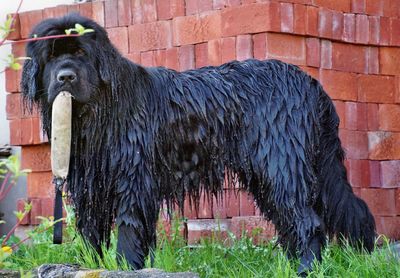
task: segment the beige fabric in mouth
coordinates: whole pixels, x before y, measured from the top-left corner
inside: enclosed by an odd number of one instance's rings
[[[53,103],[52,110],[52,120],[51,143],[51,162],[52,172],[55,177],[64,179],[68,176],[69,167],[71,144],[71,131],[72,123],[71,125],[72,113],[72,97],[70,93],[66,91],[61,91],[55,99]]]

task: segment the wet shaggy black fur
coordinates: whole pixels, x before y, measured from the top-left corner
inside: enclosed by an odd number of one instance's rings
[[[369,251],[373,249],[375,233],[374,219],[364,201],[355,196],[348,181],[343,163],[344,155],[338,135],[339,120],[332,102],[318,82],[295,66],[275,60],[231,62],[218,66],[180,72],[161,67],[146,68],[131,62],[120,55],[110,42],[104,29],[92,21],[77,15],[69,15],[62,18],[45,20],[35,27],[32,33],[40,37],[61,34],[78,23],[95,31],[82,36],[29,42],[26,55],[32,58],[25,62],[22,80],[22,92],[28,103],[39,105],[44,128],[50,139],[52,102],[59,91],[66,90],[73,94],[73,120],[71,161],[67,187],[76,210],[78,230],[100,251],[101,242],[109,242],[110,230],[114,222],[119,226],[118,252],[125,257],[134,268],[143,268],[145,257],[156,244],[156,223],[161,203],[165,200],[170,205],[176,201],[182,208],[185,195],[189,195],[196,204],[202,191],[218,195],[221,191],[225,175],[238,179],[240,186],[252,193],[261,212],[276,225],[280,242],[292,255],[301,257],[300,271],[310,268],[313,258],[321,259],[320,250],[324,244],[326,235],[346,238],[354,245],[360,244]]]

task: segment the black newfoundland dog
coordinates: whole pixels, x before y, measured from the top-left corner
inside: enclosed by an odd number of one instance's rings
[[[221,191],[225,175],[239,180],[240,186],[253,194],[258,206],[266,218],[272,220],[279,234],[279,241],[291,256],[300,256],[300,272],[310,269],[313,259],[321,260],[321,250],[327,237],[344,237],[352,244],[369,250],[373,250],[375,234],[374,220],[365,202],[355,196],[348,181],[343,163],[344,155],[338,135],[339,120],[332,102],[318,82],[295,66],[275,60],[231,62],[218,66],[180,72],[161,67],[145,68],[124,58],[110,42],[104,29],[91,20],[72,14],[61,18],[45,20],[35,27],[32,34],[39,37],[62,34],[77,23],[95,31],[78,37],[32,41],[27,46],[27,56],[32,57],[24,63],[21,87],[26,102],[39,106],[45,131],[50,135],[52,102],[60,91],[69,91],[73,96],[72,137],[70,172],[67,179],[67,187],[76,211],[78,229],[98,251],[102,242],[109,242],[111,228],[114,222],[118,227],[118,251],[136,270],[143,267],[145,258],[156,243],[156,224],[161,203],[165,200],[170,206],[177,202],[182,208],[184,196],[190,196],[196,203],[202,191],[218,195]]]

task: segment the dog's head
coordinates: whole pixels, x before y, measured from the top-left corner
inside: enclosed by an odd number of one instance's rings
[[[48,19],[41,22],[32,30],[31,38],[38,38],[27,44],[26,52],[29,59],[25,61],[22,74],[21,91],[26,99],[41,106],[50,106],[60,91],[69,91],[72,95],[75,102],[83,104],[89,102],[102,87],[108,85],[112,82],[113,68],[113,57],[118,56],[117,52],[110,42],[104,29],[93,21],[75,14],[70,14],[64,17]],[[56,37],[66,35],[65,30],[74,28],[77,23],[85,28],[94,30],[79,36],[72,30],[72,36]],[[43,37],[50,37],[42,40]]]

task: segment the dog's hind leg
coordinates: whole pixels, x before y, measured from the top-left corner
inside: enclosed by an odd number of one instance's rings
[[[326,94],[321,91],[320,106],[322,108],[320,112],[321,126],[321,142],[320,147],[321,151],[318,164],[320,165],[321,188],[321,192],[317,201],[317,205],[321,208],[322,215],[326,224],[326,228],[328,233],[331,237],[336,236],[340,239],[343,237],[347,239],[352,246],[364,248],[369,251],[373,251],[376,233],[374,218],[369,209],[366,203],[355,195],[350,184],[347,179],[346,169],[344,165],[344,154],[338,134],[339,118],[334,108],[332,103],[328,98]]]

